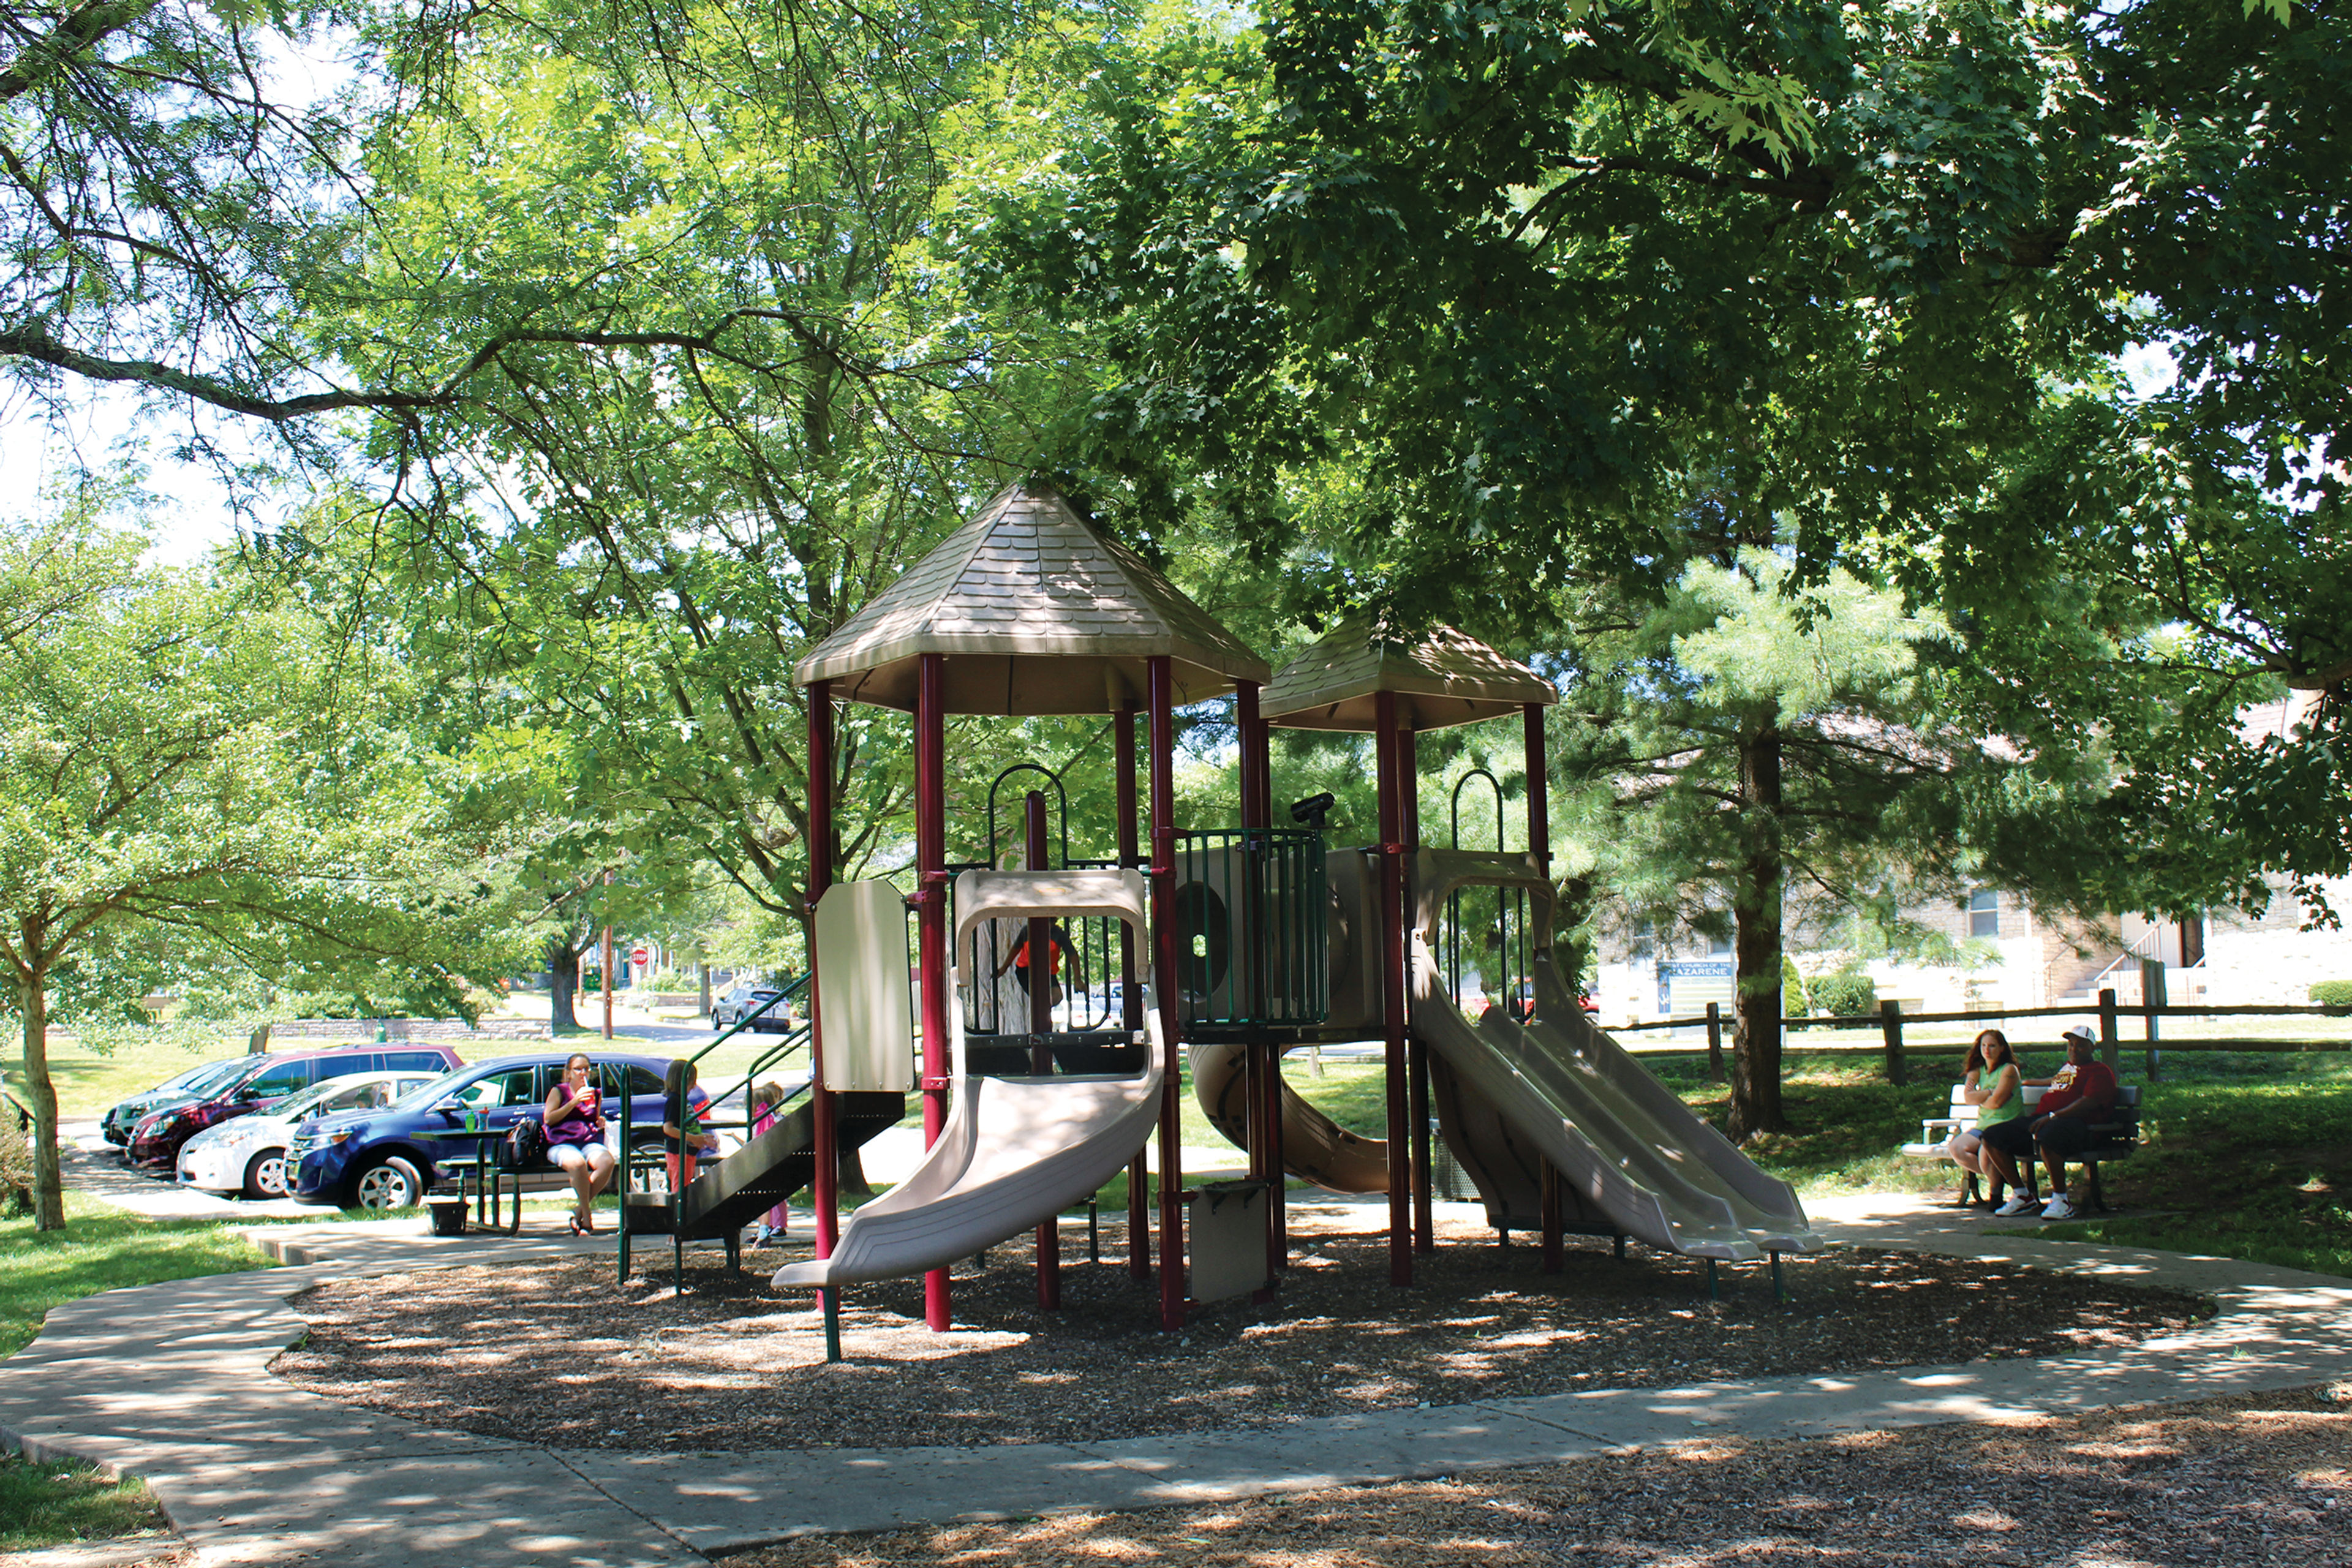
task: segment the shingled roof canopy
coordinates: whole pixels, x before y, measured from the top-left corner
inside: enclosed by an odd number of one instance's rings
[[[916,706],[918,656],[943,653],[945,708],[950,712],[1006,715],[1100,714],[1147,692],[1147,658],[1169,657],[1177,705],[1217,696],[1240,680],[1265,683],[1270,668],[1233,635],[1129,550],[1099,535],[1051,487],[1033,484],[1011,487],[874,598],[794,667],[799,685],[831,679],[837,696],[910,711]]]
[[[1486,645],[1449,627],[1435,627],[1413,644],[1389,639],[1361,625],[1341,628],[1323,637],[1286,665],[1262,694],[1261,711],[1268,722],[1286,727],[1364,731],[1376,729],[1376,697],[1381,690],[1395,692],[1400,724],[1426,731],[1518,711],[1528,703],[1556,704],[1559,696],[1550,683]]]

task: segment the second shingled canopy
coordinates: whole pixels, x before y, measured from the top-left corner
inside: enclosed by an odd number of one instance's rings
[[[1555,687],[1527,667],[1452,627],[1437,626],[1412,639],[1395,637],[1365,624],[1342,626],[1311,645],[1281,670],[1261,696],[1261,710],[1267,722],[1284,727],[1356,731],[1373,731],[1378,693],[1395,692],[1399,726],[1426,731],[1520,711],[1528,704],[1551,705],[1559,701]]]

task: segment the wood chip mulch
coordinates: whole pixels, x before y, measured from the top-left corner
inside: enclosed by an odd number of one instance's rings
[[[813,1537],[726,1559],[729,1568],[1082,1568],[1138,1563],[1158,1568],[1390,1568],[1438,1562],[1501,1568],[1836,1564],[1867,1568],[2066,1564],[2075,1568],[2185,1568],[2191,1564],[2342,1568],[2352,1556],[2352,1384],[2090,1415],[1797,1441],[1700,1440],[1633,1454],[1429,1481],[1268,1496],[1242,1502],[912,1529],[860,1537]]]
[[[1409,1291],[1390,1288],[1385,1237],[1360,1231],[1302,1237],[1276,1300],[1212,1304],[1180,1335],[1159,1332],[1157,1288],[1066,1245],[1062,1310],[1041,1312],[1025,1241],[956,1269],[953,1331],[924,1329],[919,1280],[856,1287],[845,1294],[842,1364],[825,1365],[820,1320],[807,1293],[779,1297],[766,1281],[785,1253],[753,1252],[735,1276],[709,1251],[690,1262],[685,1296],[672,1293],[667,1247],[639,1257],[649,1271],[616,1286],[610,1259],[431,1270],[329,1284],[296,1300],[312,1331],[272,1367],[294,1385],[430,1425],[568,1448],[701,1450],[1057,1442],[1276,1425],[1339,1414],[1573,1391],[2035,1356],[2137,1342],[2210,1316],[2210,1303],[2184,1294],[2000,1264],[1857,1248],[1786,1261],[1791,1301],[1777,1304],[1762,1266],[1722,1269],[1720,1300],[1709,1300],[1702,1264],[1573,1237],[1565,1272],[1547,1277],[1533,1247],[1496,1247],[1484,1230],[1444,1237]],[[1118,1227],[1105,1226],[1105,1258],[1120,1258]]]

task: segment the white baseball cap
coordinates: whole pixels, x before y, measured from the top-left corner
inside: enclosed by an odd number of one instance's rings
[[[2086,1046],[2096,1044],[2096,1036],[2088,1026],[2078,1023],[2063,1031],[2061,1038],[2069,1041],[2079,1041]]]

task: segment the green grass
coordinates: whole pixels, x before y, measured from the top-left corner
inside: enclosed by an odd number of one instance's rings
[[[2332,1229],[2311,1216],[2234,1210],[2213,1216],[2166,1215],[2046,1225],[2032,1232],[2000,1231],[1992,1234],[2030,1234],[2051,1239],[2231,1258],[2244,1261],[2352,1278],[2352,1233],[2345,1229],[2343,1207],[2338,1204]]]
[[[58,1099],[60,1120],[68,1121],[95,1120],[121,1100],[142,1092],[201,1063],[239,1056],[247,1051],[247,1037],[188,1029],[124,1029],[109,1031],[104,1050],[72,1036],[51,1033],[47,1046],[50,1079]],[[26,1094],[21,1043],[0,1061],[0,1078],[21,1100]]]
[[[0,1221],[0,1358],[13,1354],[35,1339],[46,1312],[61,1304],[106,1290],[212,1274],[271,1267],[268,1258],[225,1226],[205,1222],[156,1222],[137,1217],[71,1193],[68,1194],[68,1227],[60,1232],[37,1233],[29,1218]]]
[[[2146,1082],[2141,1052],[2123,1053],[2124,1081],[2142,1085],[2144,1151],[2104,1168],[2109,1202],[2152,1216],[2040,1227],[2035,1235],[2211,1254],[2352,1277],[2352,1053],[2168,1053],[2158,1082]],[[1751,1141],[1750,1156],[1811,1197],[1869,1191],[1950,1193],[1958,1179],[1948,1164],[1905,1158],[1895,1149],[1918,1138],[1921,1118],[1943,1113],[1949,1080],[1939,1068],[1916,1063],[1912,1085],[1898,1089],[1884,1081],[1882,1063],[1871,1057],[1791,1053],[1785,1058],[1782,1093],[1790,1130]],[[1385,1132],[1385,1077],[1379,1063],[1328,1063],[1322,1079],[1307,1076],[1303,1054],[1286,1058],[1286,1080],[1341,1126],[1374,1138]],[[1728,1123],[1728,1089],[1707,1082],[1701,1058],[1667,1057],[1644,1064],[1718,1129]],[[2028,1047],[2028,1073],[2043,1077],[2059,1064],[2058,1052]]]
[[[169,1531],[160,1509],[143,1483],[133,1478],[110,1481],[88,1466],[71,1463],[35,1463],[16,1455],[0,1456],[0,1553],[30,1551],[70,1542],[106,1540],[152,1533],[161,1536]]]
[[[2104,1166],[2103,1181],[2111,1205],[2156,1215],[2037,1227],[2033,1235],[2210,1254],[2324,1273],[2352,1276],[2352,1054],[2171,1054],[2165,1058],[2161,1080],[2145,1082],[2136,1056],[2126,1053],[2124,1080],[2142,1085],[2142,1152]],[[1853,1058],[1790,1057],[1782,1091],[1791,1130],[1756,1140],[1748,1150],[1759,1162],[1811,1195],[1865,1190],[1951,1191],[1957,1177],[1946,1163],[1903,1159],[1893,1149],[1917,1137],[1920,1118],[1939,1113],[1947,1089],[1942,1076],[1916,1075],[1914,1085],[1899,1089],[1883,1082],[1876,1064]],[[1656,1063],[1661,1074],[1696,1110],[1721,1127],[1728,1108],[1727,1090],[1706,1082],[1698,1064]],[[2028,1071],[2046,1074],[2052,1064],[2036,1056]]]
[[[1360,1136],[1384,1140],[1387,1130],[1385,1067],[1377,1060],[1324,1058],[1322,1077],[1313,1076],[1307,1052],[1293,1052],[1283,1059],[1286,1085],[1340,1127]]]

